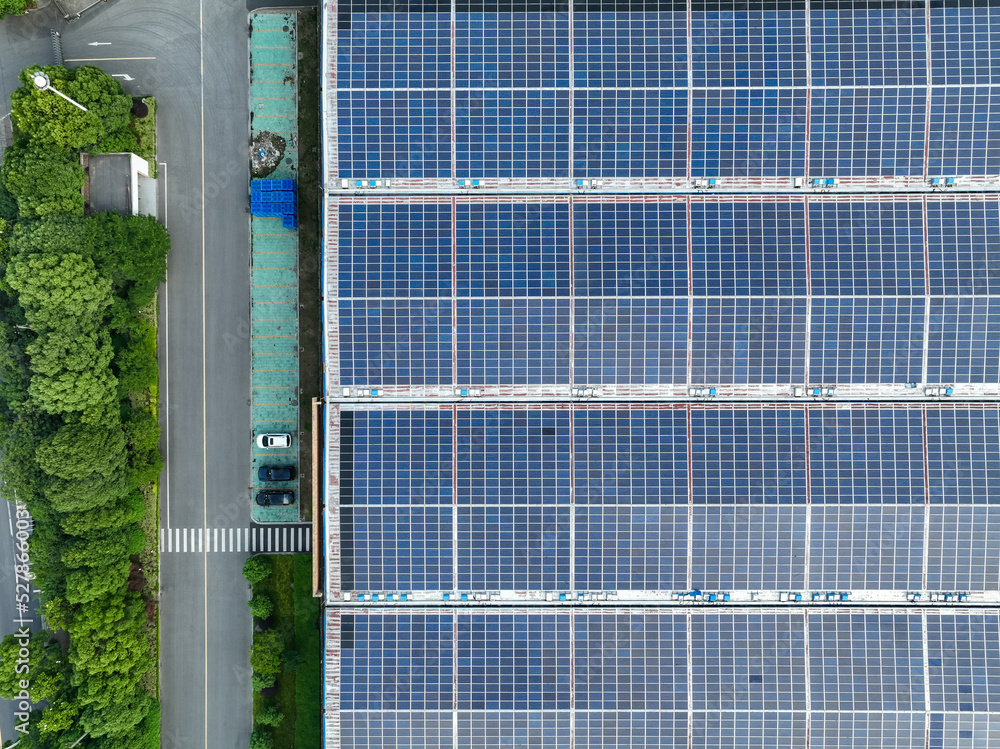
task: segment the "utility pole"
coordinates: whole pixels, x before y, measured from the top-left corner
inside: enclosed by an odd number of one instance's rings
[[[54,92],[59,96],[87,113],[87,108],[60,92],[52,86],[49,77],[43,71],[38,71],[33,74],[32,79],[33,83],[39,91],[44,91],[49,90]]]

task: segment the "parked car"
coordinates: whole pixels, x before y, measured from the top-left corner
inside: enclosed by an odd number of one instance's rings
[[[261,434],[256,437],[256,446],[263,449],[269,449],[288,448],[291,444],[291,434],[285,434],[271,433],[269,434]]]
[[[296,475],[294,466],[261,466],[258,471],[258,480],[267,482],[284,481],[289,481],[294,479]]]
[[[294,504],[294,492],[285,490],[262,490],[256,494],[256,503],[261,506],[285,506]]]

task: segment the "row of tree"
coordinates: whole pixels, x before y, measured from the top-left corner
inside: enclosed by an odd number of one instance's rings
[[[66,163],[79,164],[79,149],[120,150],[114,138],[124,115],[126,127],[131,101],[116,81],[95,68],[45,68],[55,87],[91,107],[88,113],[62,108],[59,97],[34,90],[27,70],[22,73],[22,87],[11,97],[18,144],[5,152],[0,199],[0,440],[4,445],[0,465],[6,496],[24,502],[36,523],[27,545],[47,624],[68,634],[68,648],[47,631],[30,638],[30,698],[48,704],[34,711],[21,747],[60,747],[87,733],[79,749],[120,749],[142,746],[159,711],[143,680],[157,665],[146,630],[155,603],[143,597],[144,581],[139,554],[146,542],[142,526],[148,488],[163,467],[158,451],[159,425],[149,407],[157,382],[156,335],[150,312],[157,287],[165,278],[169,235],[152,217],[106,213],[85,218],[59,176]],[[23,656],[23,640],[9,635],[0,646],[0,696],[11,697],[22,691],[15,655]]]

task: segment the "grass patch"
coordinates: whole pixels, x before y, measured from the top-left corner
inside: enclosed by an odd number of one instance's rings
[[[294,746],[298,749],[321,749],[321,710],[322,706],[321,683],[321,640],[319,627],[320,599],[312,597],[312,561],[310,555],[293,555],[294,589],[295,648],[304,659],[296,671],[296,720],[294,726]]]
[[[147,160],[152,178],[157,178],[156,119],[157,103],[153,96],[141,98],[137,97],[132,101],[145,103],[148,107],[149,111],[147,116],[143,118],[130,117],[129,127],[136,136],[139,142],[137,150],[137,155]]]
[[[286,640],[286,648],[294,646],[294,601],[292,592],[293,578],[293,557],[289,555],[270,555],[273,566],[273,573],[269,577],[253,586],[253,594],[264,593],[271,597],[274,604],[272,618],[274,625]],[[255,692],[253,696],[253,713],[255,722],[260,711],[269,706],[276,705],[285,717],[279,729],[272,729],[275,749],[294,749],[294,727],[296,719],[296,671],[284,670],[278,675],[276,685],[277,691],[274,697],[266,698]]]
[[[300,515],[303,520],[312,520],[312,492],[312,398],[321,394],[321,262],[320,247],[321,225],[321,191],[319,141],[320,125],[319,30],[317,9],[309,9],[298,13],[298,123],[299,170],[298,179],[299,201],[298,209],[299,275],[299,341],[300,467]]]

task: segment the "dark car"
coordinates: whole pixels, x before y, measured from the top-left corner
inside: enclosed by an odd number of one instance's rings
[[[276,490],[264,490],[257,493],[256,498],[256,503],[261,506],[285,506],[294,504],[294,492],[290,491]]]
[[[295,479],[295,468],[292,466],[261,466],[258,471],[258,480],[267,482],[284,481],[289,481]]]

